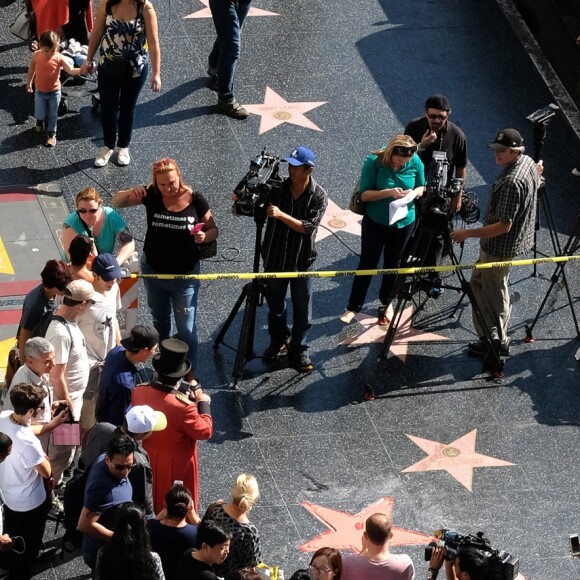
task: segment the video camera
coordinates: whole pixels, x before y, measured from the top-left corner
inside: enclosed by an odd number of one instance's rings
[[[250,169],[238,184],[234,191],[236,198],[233,204],[232,211],[235,215],[254,216],[265,219],[266,213],[265,209],[268,202],[268,198],[271,191],[280,187],[283,181],[279,174],[280,156],[273,156],[267,153],[265,148],[250,163]]]
[[[477,201],[477,196],[464,191],[462,178],[452,178],[448,185],[448,163],[446,151],[434,151],[431,164],[428,169],[427,180],[422,208],[422,216],[427,217],[448,216],[449,201],[459,195],[463,196],[459,214],[463,221],[468,224],[475,223],[480,218],[480,212]]]
[[[444,558],[452,562],[455,560],[459,548],[466,547],[474,548],[481,552],[487,560],[487,569],[486,580],[514,580],[519,572],[519,559],[505,551],[500,551],[492,548],[490,541],[485,537],[483,532],[477,532],[476,534],[462,535],[455,531],[446,529],[434,531],[434,535],[440,540],[437,542],[432,542],[425,549],[425,561],[430,560],[433,552],[433,548],[438,546],[444,548]]]

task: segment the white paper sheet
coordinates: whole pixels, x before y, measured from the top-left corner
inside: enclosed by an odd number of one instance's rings
[[[391,225],[407,216],[408,212],[408,204],[412,202],[417,196],[417,192],[411,189],[405,191],[405,196],[399,199],[392,200],[389,206],[389,224]]]

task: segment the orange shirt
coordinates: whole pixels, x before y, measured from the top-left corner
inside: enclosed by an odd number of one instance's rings
[[[60,78],[60,72],[62,68],[62,57],[58,52],[48,60],[41,50],[37,50],[33,57],[35,61],[35,85],[38,90],[47,93],[55,91],[61,87]]]

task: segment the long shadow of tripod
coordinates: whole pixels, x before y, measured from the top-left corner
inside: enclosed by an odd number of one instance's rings
[[[462,293],[459,301],[452,313],[453,316],[466,295],[469,299],[474,314],[484,333],[484,337],[488,347],[483,363],[483,372],[489,371],[497,378],[502,377],[505,362],[500,355],[500,342],[498,338],[493,336],[491,330],[485,320],[469,282],[462,269],[456,269],[455,274],[459,281],[459,287],[442,285],[439,279],[426,279],[416,275],[398,275],[395,284],[395,292],[397,299],[392,319],[379,353],[379,359],[385,360],[398,330],[406,306],[411,300],[417,308],[411,319],[415,318],[419,311],[423,310],[428,299],[434,297],[433,292],[427,289],[427,297],[419,303],[415,298],[417,293],[425,290],[429,285],[433,289],[444,287],[458,291]],[[420,260],[420,267],[424,265],[430,245],[437,236],[441,235],[443,239],[443,246],[442,255],[448,256],[453,265],[457,266],[459,262],[453,248],[450,233],[453,227],[445,211],[437,210],[424,213],[419,217],[420,221],[417,228],[415,239],[410,251],[405,253],[413,257],[425,247],[425,251]]]

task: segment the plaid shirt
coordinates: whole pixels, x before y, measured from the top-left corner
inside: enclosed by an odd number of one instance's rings
[[[264,268],[266,272],[287,271],[305,271],[310,267],[317,257],[315,242],[318,226],[324,214],[327,204],[327,193],[322,189],[311,176],[309,185],[299,198],[294,200],[290,191],[290,180],[286,179],[279,190],[273,190],[269,197],[268,201],[284,212],[297,219],[302,221],[305,229],[304,234],[298,232],[289,227],[280,220],[269,218],[267,222],[266,231],[262,247],[262,254],[264,262]]]
[[[540,182],[535,163],[531,157],[522,154],[515,163],[504,168],[502,172],[492,186],[490,198],[486,209],[483,224],[488,225],[499,222],[511,223],[510,231],[495,237],[481,239],[480,246],[485,252],[502,259],[508,259],[516,256],[528,250],[533,246],[536,210],[537,192]]]

